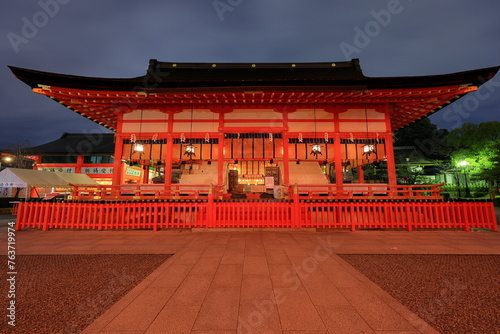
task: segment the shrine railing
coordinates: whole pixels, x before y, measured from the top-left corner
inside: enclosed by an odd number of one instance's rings
[[[365,198],[370,199],[441,199],[442,187],[444,183],[433,185],[391,185],[379,183],[370,183],[356,184],[345,184],[338,186],[334,184],[322,185],[297,185],[294,191],[298,193],[300,198],[317,199],[352,199],[354,198],[361,199]]]
[[[399,185],[393,186],[385,184],[371,183],[364,184],[346,184],[339,186],[333,184],[321,185],[297,185],[285,187],[285,198],[291,198],[292,194],[297,193],[301,199],[409,199],[415,200],[422,199],[441,199],[441,187],[445,184],[429,185]],[[231,194],[224,193],[221,186],[203,185],[183,185],[177,184],[166,186],[162,184],[136,184],[138,185],[96,186],[75,186],[70,199],[83,200],[106,200],[171,199],[206,199],[209,193],[213,193],[216,199],[228,199]],[[250,198],[258,198],[258,195],[249,193],[244,195]]]
[[[281,198],[230,199],[217,187],[209,185],[175,185],[166,188],[162,185],[140,185],[76,187],[71,199],[33,200],[21,201],[17,207],[16,229],[31,228],[51,229],[55,228],[86,229],[150,229],[154,230],[176,228],[326,228],[355,230],[360,229],[403,229],[411,231],[417,229],[462,229],[468,231],[474,228],[486,228],[494,231],[498,230],[493,202],[479,200],[443,201],[440,195],[440,185],[424,186],[390,186],[382,184],[348,184],[341,187],[333,185],[307,185],[290,187],[287,194]]]
[[[139,184],[135,185],[118,185],[114,186],[110,185],[88,186],[81,186],[73,185],[73,192],[69,199],[86,200],[127,200],[150,199],[193,199],[206,198],[211,189],[214,191],[219,188],[209,185],[183,185],[177,184],[166,186],[162,184]]]
[[[113,201],[97,200],[88,201],[82,200],[20,201],[16,224],[16,229],[31,228],[39,228],[45,231],[52,229],[94,229],[99,230],[122,229],[150,229],[154,230],[178,228],[300,228],[345,229],[352,231],[359,229],[402,229],[410,231],[418,229],[462,229],[466,231],[476,228],[483,228],[498,231],[494,209],[492,201],[453,201],[449,202],[438,200],[363,200],[355,199],[334,201],[309,199],[301,200],[296,193],[291,200],[215,200],[213,194],[209,194],[207,199],[191,200],[133,200]]]

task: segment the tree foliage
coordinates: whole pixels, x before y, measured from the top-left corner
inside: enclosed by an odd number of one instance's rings
[[[437,126],[432,123],[429,118],[423,118],[396,132],[396,139],[395,146],[414,146],[418,153],[424,157],[434,159],[441,159],[448,156],[450,152],[446,139],[448,132],[446,129],[438,129]]]
[[[13,158],[12,162],[8,164],[9,167],[25,169],[32,169],[33,167],[34,160],[30,159],[35,153],[30,149],[31,145],[29,141],[25,140],[21,140],[12,144],[7,147],[4,151],[10,154]]]
[[[459,166],[462,161],[465,161],[464,165],[469,171],[471,175],[482,176],[486,175],[486,172],[495,168],[499,153],[498,146],[500,143],[500,122],[494,121],[490,121],[479,124],[465,123],[459,128],[452,130],[447,137],[448,144],[453,151],[451,155],[452,165]]]
[[[491,156],[488,162],[488,166],[482,170],[479,174],[478,172],[478,177],[491,182],[498,182],[500,179],[500,143],[495,143],[491,148],[491,153],[490,151]]]

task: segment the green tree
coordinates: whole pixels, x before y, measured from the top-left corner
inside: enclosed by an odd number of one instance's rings
[[[449,145],[453,150],[451,156],[452,166],[463,169],[472,177],[483,179],[489,182],[490,194],[494,185],[498,180],[498,161],[500,158],[500,122],[494,121],[479,124],[467,123],[463,124],[462,127],[453,130],[448,134],[447,139]]]
[[[450,152],[447,142],[446,137],[449,132],[445,129],[438,129],[437,126],[432,123],[429,118],[423,118],[400,130],[395,133],[396,140],[395,145],[398,146],[413,146],[419,155],[426,158],[437,159],[442,159],[447,157]]]
[[[489,187],[489,192],[491,197],[494,198],[495,189],[499,188],[500,176],[500,143],[498,143],[492,146],[492,156],[489,161],[489,167],[483,169],[481,173],[477,176],[487,181],[488,181]]]
[[[9,167],[25,169],[33,169],[34,160],[31,159],[34,154],[34,152],[30,149],[31,145],[28,140],[21,140],[7,146],[3,151],[10,154],[13,162],[9,163]]]

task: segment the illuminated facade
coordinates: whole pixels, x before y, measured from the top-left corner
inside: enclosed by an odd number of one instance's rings
[[[151,60],[146,75],[128,79],[94,78],[64,75],[11,67],[12,72],[36,92],[46,96],[74,111],[115,132],[115,143],[112,181],[114,185],[129,183],[164,184],[166,188],[173,184],[216,185],[225,193],[266,193],[275,185],[335,185],[338,189],[349,184],[365,184],[364,169],[368,166],[384,165],[383,173],[369,183],[397,185],[393,146],[393,132],[440,109],[477,88],[496,74],[498,67],[444,75],[413,77],[365,77],[357,60],[334,63],[217,63],[174,63]],[[138,166],[140,177],[126,178],[130,165]]]

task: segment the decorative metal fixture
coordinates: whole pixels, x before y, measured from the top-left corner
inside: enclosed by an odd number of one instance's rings
[[[316,158],[318,158],[318,155],[322,155],[321,149],[321,145],[319,144],[313,144],[312,146],[311,153],[309,154],[315,155]]]
[[[135,152],[137,152],[140,154],[142,154],[145,150],[145,149],[144,145],[139,143],[135,143],[134,148]],[[143,114],[144,107],[145,106],[141,105],[140,118],[140,122],[139,137],[140,139],[142,132]]]
[[[364,153],[367,157],[368,158],[372,153],[376,153],[375,146],[376,145],[370,144],[365,144],[363,147],[363,155]]]
[[[188,156],[190,159],[194,156],[196,156],[195,151],[195,146],[191,144],[187,144],[189,145],[185,146],[185,150],[184,155]]]
[[[195,147],[192,143],[192,142],[185,146],[185,150],[184,155],[188,156],[190,160],[194,156],[196,156],[195,151]],[[192,137],[193,119],[193,103],[192,105],[191,111],[190,128],[190,138],[192,141]]]
[[[144,145],[139,143],[135,143],[134,147],[134,151],[139,153],[143,153],[144,151]]]
[[[133,151],[142,154],[144,151],[144,145],[141,144],[137,142],[137,140],[135,134],[132,134],[131,137],[130,142],[133,146]]]
[[[314,155],[316,159],[318,159],[318,155],[322,155],[321,149],[321,145],[317,143],[314,143],[312,146],[311,152],[310,154]],[[316,142],[317,137],[316,118],[316,104],[314,104],[314,141]]]
[[[366,155],[367,160],[372,153],[376,153],[375,145],[372,143],[368,143],[363,146],[363,154]],[[365,119],[367,139],[369,137],[368,121],[368,117],[367,112],[366,103],[364,104],[365,112]],[[378,141],[378,133],[377,135],[377,143]],[[370,139],[368,139],[366,140],[370,141]]]

